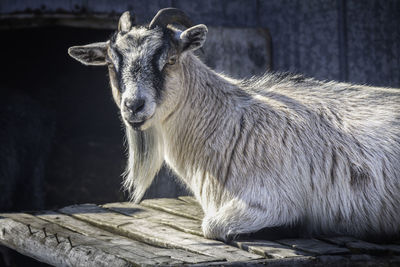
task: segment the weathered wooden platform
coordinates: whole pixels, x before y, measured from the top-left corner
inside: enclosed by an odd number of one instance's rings
[[[100,205],[88,204],[69,206],[59,210],[30,213],[14,213],[0,214],[0,243],[21,253],[46,263],[58,266],[95,266],[184,265],[207,266],[211,265],[238,266],[272,265],[277,266],[289,265],[302,266],[400,266],[400,242],[389,244],[374,244],[348,237],[338,237],[322,239],[285,239],[272,241],[266,240],[237,240],[228,244],[218,241],[203,238],[200,225],[203,214],[199,205],[190,197],[182,197],[178,199],[157,199],[145,200],[139,205],[125,202]]]

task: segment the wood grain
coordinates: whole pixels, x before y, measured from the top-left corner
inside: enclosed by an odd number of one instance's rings
[[[200,207],[197,203],[189,203],[178,199],[162,198],[157,199],[150,199],[142,201],[141,205],[163,211],[180,216],[192,219],[201,220],[204,216],[204,214]]]
[[[195,263],[208,262],[214,260],[214,258],[190,252],[180,249],[171,249],[156,247],[109,232],[96,227],[67,215],[55,212],[44,212],[36,216],[42,219],[54,223],[71,230],[82,234],[86,236],[94,237],[100,240],[103,240],[117,246],[122,250],[125,250],[129,252],[133,252],[140,257],[134,259],[134,263],[139,265],[146,264],[153,264],[151,265],[160,264]]]
[[[324,255],[343,254],[348,253],[351,251],[349,249],[331,244],[315,239],[283,239],[281,240],[277,240],[277,242],[286,245],[290,246],[293,248],[314,254],[319,255]]]
[[[46,263],[57,266],[107,266],[111,262],[116,266],[133,266],[129,261],[118,256],[117,250],[112,250],[106,242],[99,242],[90,238],[82,236],[71,231],[50,224],[27,214],[16,214],[6,218],[0,219],[1,227],[0,243],[11,248],[16,250],[21,253]],[[58,243],[54,235],[56,232],[60,243]],[[73,247],[68,241],[68,237],[72,241]],[[29,223],[32,233],[32,235],[29,230],[28,225]],[[46,228],[46,234],[42,229]]]
[[[400,245],[395,242],[391,244],[376,244],[344,236],[315,239],[284,239],[273,241],[268,240],[246,239],[235,240],[227,244],[219,241],[202,238],[201,227],[202,210],[193,197],[186,196],[178,199],[169,199],[147,200],[141,205],[126,202],[118,203],[110,203],[99,206],[92,204],[74,205],[55,211],[45,211],[32,214],[22,213],[12,213],[0,214],[0,243],[21,253],[46,263],[58,266],[205,266],[261,266],[267,264],[271,266],[321,266],[325,265],[334,266],[387,266],[400,264]]]
[[[117,234],[123,235],[133,239],[153,245],[170,248],[177,248],[212,257],[216,260],[239,261],[262,258],[262,257],[225,244],[219,241],[206,239],[202,237],[188,233],[182,232],[162,223],[139,218],[135,218],[135,216],[125,216],[97,206],[96,205],[86,204],[87,205],[71,206],[67,207],[60,210],[61,212],[69,215]],[[138,214],[143,211],[139,209],[135,212]]]
[[[199,220],[197,220],[181,217],[176,215],[142,206],[136,205],[132,203],[126,202],[120,202],[118,203],[109,203],[101,206],[103,207],[122,214],[135,217],[137,219],[144,219],[161,223],[186,233],[194,234],[199,236],[203,236]],[[137,211],[140,210],[140,212]]]
[[[296,250],[288,246],[285,246],[276,242],[263,240],[249,240],[247,241],[233,241],[233,245],[248,251],[254,253],[261,255],[268,258],[280,259],[294,257],[301,257],[313,255],[311,253],[307,253],[302,251]]]

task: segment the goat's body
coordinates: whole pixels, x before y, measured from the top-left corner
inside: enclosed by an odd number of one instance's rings
[[[384,234],[392,235],[400,231],[400,93],[394,89],[383,89],[339,83],[326,83],[294,76],[281,77],[273,74],[251,81],[237,81],[224,78],[210,70],[194,57],[187,56],[182,64],[182,69],[170,79],[170,86],[182,85],[184,91],[175,110],[162,122],[159,134],[163,135],[164,156],[167,163],[189,187],[203,207],[205,214],[203,229],[207,237],[224,238],[230,234],[255,231],[264,228],[301,222],[310,232],[318,234],[335,233],[351,234],[362,237]]]
[[[159,11],[148,27],[134,26],[129,12],[125,12],[120,18],[118,30],[109,41],[69,48],[70,55],[82,63],[90,65],[107,65],[114,99],[121,111],[121,116],[126,126],[129,154],[128,166],[125,178],[125,187],[130,190],[135,201],[139,201],[164,161],[168,164],[192,191],[204,210],[203,231],[206,237],[224,239],[234,234],[257,231],[262,228],[302,223],[308,233],[321,234],[339,233],[365,237],[397,236],[400,231],[400,91],[331,82],[321,82],[296,76],[267,74],[263,77],[240,81],[219,75],[205,65],[191,53],[202,46],[206,38],[207,29],[205,25],[190,26],[189,18],[177,9],[168,8]]]

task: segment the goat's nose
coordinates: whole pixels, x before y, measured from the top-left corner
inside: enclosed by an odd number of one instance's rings
[[[134,114],[139,112],[144,109],[145,104],[145,100],[143,99],[137,99],[133,100],[127,100],[125,101],[125,105],[127,109],[128,110]]]

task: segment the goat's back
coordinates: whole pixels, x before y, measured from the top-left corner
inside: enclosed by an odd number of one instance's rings
[[[248,168],[256,178],[261,180],[254,184],[267,183],[270,192],[276,190],[276,194],[288,198],[293,214],[298,214],[298,219],[314,233],[334,233],[354,234],[359,236],[398,233],[400,229],[400,164],[400,90],[394,89],[372,87],[332,82],[327,83],[295,76],[267,75],[261,78],[245,81],[241,85],[251,96],[251,100],[244,114],[243,131],[254,131],[243,146],[239,145],[237,149],[243,149],[249,157],[245,162],[249,164]]]

